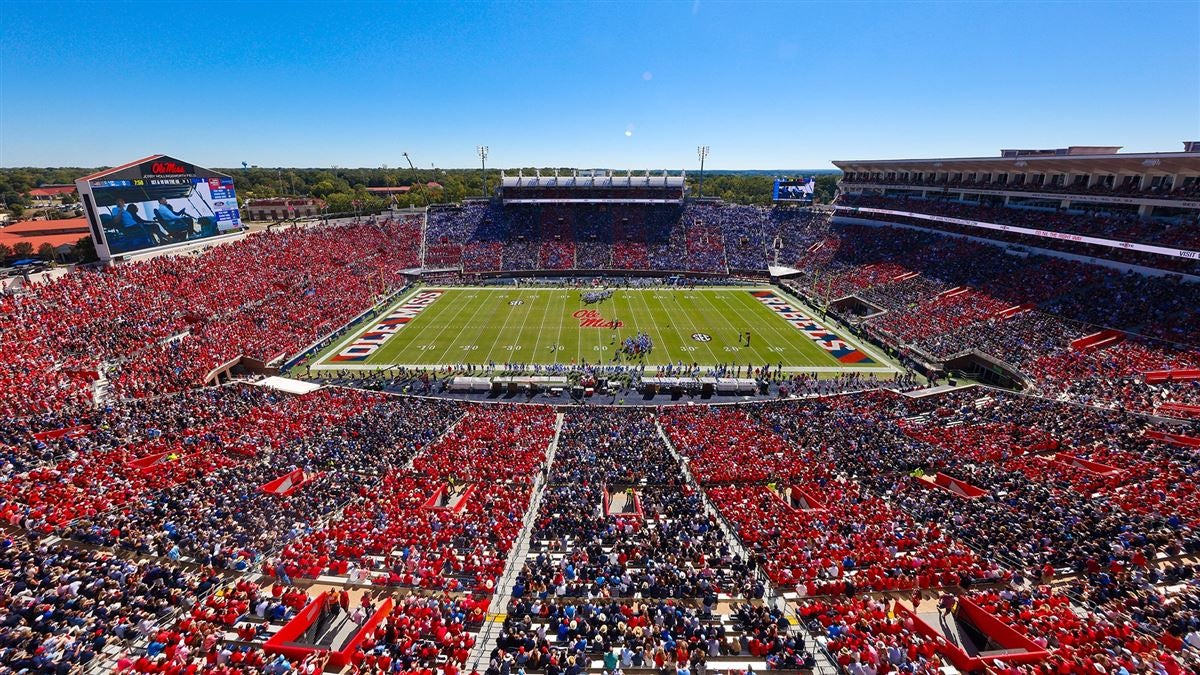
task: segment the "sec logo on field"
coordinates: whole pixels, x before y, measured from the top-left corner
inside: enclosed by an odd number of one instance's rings
[[[708,334],[702,333],[693,333],[691,336],[692,339],[699,342],[707,342],[711,341],[712,337]]]
[[[508,303],[512,306],[518,306],[524,304],[524,300],[513,300]]]

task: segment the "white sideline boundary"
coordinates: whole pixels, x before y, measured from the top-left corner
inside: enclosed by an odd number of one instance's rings
[[[817,366],[784,366],[783,373],[829,373],[833,372],[890,374],[899,375],[904,371],[877,350],[842,329],[833,327],[832,322],[818,317],[816,312],[791,291],[768,284],[750,286],[699,286],[694,291],[741,291],[770,290],[790,302],[797,303],[811,319],[855,348],[867,354],[875,361],[875,365]],[[330,364],[329,359],[377,324],[373,319],[325,352],[321,359],[308,367],[311,372],[368,372],[389,370],[393,368],[420,369],[440,369],[455,363],[370,364],[356,363]],[[477,291],[510,293],[514,291],[557,292],[583,292],[590,288],[568,288],[533,284],[529,285],[472,286],[417,285],[382,311],[379,316],[383,316],[419,292],[432,290],[449,291]],[[686,287],[659,286],[643,288],[605,287],[622,292],[678,292],[694,290]],[[659,366],[646,365],[642,373],[656,373]],[[551,366],[551,362],[536,365]]]

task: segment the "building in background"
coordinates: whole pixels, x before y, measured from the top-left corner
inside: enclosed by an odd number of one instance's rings
[[[1148,218],[1192,217],[1200,206],[1200,143],[1185,142],[1183,152],[1119,153],[1119,146],[1076,146],[1046,150],[1008,149],[993,157],[833,161],[844,174],[838,186],[843,193],[901,198],[949,200],[988,205],[1054,210],[1099,210]]]
[[[31,201],[41,204],[52,203],[61,203],[66,195],[72,194],[76,192],[76,187],[72,184],[48,184],[30,190],[27,195]]]
[[[272,221],[306,217],[313,217],[321,215],[326,204],[323,200],[312,198],[265,198],[248,200],[242,209],[242,214],[245,221]]]
[[[54,248],[56,259],[63,260],[72,253],[80,239],[89,236],[89,226],[86,218],[76,218],[56,220],[34,220],[21,222],[0,228],[0,244],[7,246],[9,250],[16,251],[21,244],[28,244],[32,255],[37,255],[43,245],[48,244]]]

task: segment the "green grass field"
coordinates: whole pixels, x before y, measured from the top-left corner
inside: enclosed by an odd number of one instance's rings
[[[376,368],[394,365],[429,366],[469,362],[576,363],[611,363],[622,340],[644,330],[653,339],[653,351],[641,361],[623,359],[622,363],[641,363],[649,367],[679,362],[707,365],[783,364],[785,368],[828,372],[856,369],[891,370],[875,356],[860,352],[861,362],[841,362],[831,352],[762,303],[749,289],[665,290],[616,290],[613,298],[587,306],[580,300],[580,291],[564,289],[490,288],[421,289],[418,293],[442,292],[399,329],[379,331],[379,322],[416,295],[410,295],[320,356],[314,369]],[[752,334],[749,347],[738,336],[748,331]],[[830,339],[849,341],[827,329]],[[581,317],[576,313],[589,310],[600,314]],[[615,329],[606,326],[612,320],[624,324]],[[370,347],[354,349],[365,341],[370,341]],[[862,350],[857,342],[847,349]]]

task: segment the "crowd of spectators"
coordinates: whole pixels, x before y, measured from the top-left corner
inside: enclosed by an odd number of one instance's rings
[[[312,433],[315,426],[330,420],[321,396],[310,399],[276,396],[237,385],[199,393],[161,399],[159,405],[135,405],[121,404],[98,416],[104,428],[68,442],[59,438],[51,460],[22,472],[10,474],[0,485],[0,514],[8,522],[39,531],[50,531],[81,519],[92,519],[114,508],[123,508],[163,490],[219,470],[250,464],[258,455]],[[122,431],[161,423],[157,410],[189,415],[193,405],[208,405],[205,421],[192,424],[156,426],[124,438],[114,435],[108,421],[120,421]],[[42,444],[33,436],[34,445]]]
[[[1125,340],[1104,349],[1082,351],[1066,349],[1049,352],[1032,361],[1030,368],[1037,378],[1040,389],[1048,395],[1100,406],[1117,407],[1140,412],[1155,413],[1163,403],[1200,404],[1200,383],[1193,381],[1146,382],[1145,374],[1151,371],[1192,369],[1200,367],[1200,350],[1185,350],[1160,342]]]
[[[801,600],[796,613],[809,631],[826,639],[826,647],[840,667],[848,672],[873,673],[903,672],[932,675],[942,672],[946,659],[939,653],[937,641],[922,636],[916,631],[914,619],[897,614],[887,598],[879,599],[866,596],[849,596]]]
[[[4,600],[0,604],[0,666],[11,672],[48,673],[81,673],[108,649],[153,636],[160,625],[178,611],[184,611],[220,582],[211,570],[184,571],[181,567],[161,561],[136,562],[106,553],[38,543],[26,536],[6,537],[1,541],[0,570]]]
[[[263,451],[251,461],[204,474],[172,486],[124,508],[77,521],[64,531],[70,536],[89,543],[116,546],[150,555],[203,560],[221,553],[252,562],[313,528],[352,497],[376,484],[389,467],[406,464],[419,449],[433,440],[459,413],[453,403],[418,399],[404,400],[340,389],[319,391],[293,400],[322,413],[320,423],[304,422],[293,408],[286,420],[304,431],[291,437],[286,445],[272,451]],[[273,480],[300,472],[283,492],[268,492],[263,488]]]
[[[1200,245],[1195,218],[1181,217],[1169,220],[1144,219],[1133,213],[1088,210],[1059,211],[1043,209],[1016,208],[945,199],[914,199],[863,195],[838,199],[845,206],[875,208],[1028,228],[1058,233],[1082,235],[1118,241],[1196,250]],[[1138,251],[1127,248],[1086,243],[1069,237],[1045,237],[901,215],[870,213],[860,215],[875,219],[1054,250],[1194,274],[1197,270],[1195,260]]]
[[[412,593],[401,594],[393,593],[391,608],[375,628],[367,632],[363,640],[349,656],[352,671],[363,673],[417,672],[438,669],[446,675],[452,675],[465,666],[476,638],[472,631],[481,625],[488,606],[488,598],[437,596],[428,596]],[[386,598],[365,593],[360,601],[363,615],[370,616]]]
[[[710,213],[697,213],[698,209],[689,206],[684,212],[684,226],[686,230],[687,264],[688,271],[709,272],[722,272],[726,270],[724,233],[719,224],[710,221]]]
[[[880,237],[878,227],[844,223],[829,230],[829,237],[797,263],[803,272],[786,285],[820,307],[853,294],[864,303],[833,303],[828,310],[832,315],[862,326],[866,334],[892,347],[916,350],[925,360],[936,362],[974,350],[999,360],[1024,374],[1029,383],[1048,395],[1151,412],[1164,403],[1196,403],[1196,392],[1187,384],[1146,385],[1140,375],[1155,368],[1182,367],[1200,361],[1196,346],[1200,333],[1187,308],[1200,302],[1200,285],[1172,276],[1151,276],[1051,257],[999,255],[995,247],[972,241],[959,241],[930,232],[896,229]],[[1091,352],[1079,351],[1071,346],[1077,339],[1109,329],[1145,337]]]
[[[1200,549],[1196,529],[1194,457],[1188,448],[1147,439],[1145,420],[1129,414],[1017,396],[987,396],[968,390],[944,396],[913,400],[881,392],[865,396],[841,396],[798,404],[792,402],[753,407],[755,420],[778,430],[800,449],[820,449],[822,459],[875,494],[891,495],[893,504],[920,521],[938,523],[982,558],[1016,572],[1013,589],[1000,594],[1014,605],[1011,614],[993,602],[984,607],[1050,649],[1051,657],[1038,672],[1090,672],[1094,664],[1146,668],[1148,663],[1167,663],[1168,673],[1195,667],[1196,655],[1184,646],[1188,634],[1199,640],[1193,567],[1186,561]],[[879,669],[881,657],[895,667],[937,668],[937,645],[921,638],[883,603],[858,597],[802,601],[806,624],[817,619],[839,663],[853,672],[852,661]],[[1019,578],[1053,580],[1064,574],[1076,574],[1067,594],[1054,599],[1055,613],[1039,612]],[[922,483],[938,471],[986,491],[974,500]],[[965,587],[1008,579],[994,567]],[[979,590],[970,597],[994,600],[997,591]],[[814,589],[847,595],[842,587]],[[1090,469],[1072,458],[1101,464]]]
[[[977,591],[968,595],[971,601],[1019,630],[1050,654],[1042,667],[1054,672],[1084,673],[1103,672],[1140,672],[1185,673],[1200,667],[1200,654],[1195,645],[1199,641],[1197,610],[1200,606],[1196,587],[1187,583],[1180,592],[1167,594],[1162,591],[1163,585],[1191,579],[1169,576],[1156,569],[1143,565],[1131,572],[1101,573],[1090,576],[1108,586],[1131,584],[1126,598],[1106,602],[1099,611],[1079,609],[1077,592],[1090,582],[1084,580],[1061,589],[1052,586],[1010,587],[989,591]],[[1189,566],[1184,573],[1190,575],[1193,571]]]
[[[541,671],[548,673],[599,671],[610,673],[634,668],[704,673],[725,670],[719,660],[760,664],[762,670],[796,670],[815,666],[815,658],[789,629],[790,623],[781,611],[763,606],[738,603],[730,607],[730,623],[714,623],[698,608],[668,600],[625,603],[599,600],[558,605],[532,600],[512,603],[488,671],[502,672]]]
[[[545,462],[546,451],[554,432],[552,410],[542,406],[479,406],[471,408],[442,436],[415,455],[410,466],[392,464],[378,485],[362,486],[344,509],[322,526],[284,545],[277,563],[265,567],[281,578],[335,576],[361,583],[490,593],[525,517],[535,477]]]
[[[0,295],[0,415],[9,418],[90,404],[95,398],[94,382],[106,374],[113,394],[122,397],[145,397],[199,385],[207,373],[241,355],[268,361],[298,350],[371,307],[379,297],[406,283],[399,271],[419,264],[419,220],[408,219],[323,227],[296,227],[260,233],[197,254],[159,257],[98,271],[80,269],[51,281],[33,284],[18,296]]]
[[[461,264],[465,272],[548,270],[639,270],[690,271],[710,274],[730,271],[763,273],[775,257],[770,247],[777,246],[787,255],[796,255],[814,241],[810,232],[828,223],[828,215],[800,209],[776,209],[722,204],[693,203],[686,206],[657,204],[560,205],[552,204],[465,205],[460,207],[441,207],[430,210],[425,239],[425,263],[430,269]]]
[[[100,272],[78,271],[0,302],[0,516],[14,534],[0,539],[0,662],[19,672],[78,672],[136,642],[117,667],[136,672],[284,672],[325,668],[321,656],[300,665],[262,652],[261,642],[312,598],[309,582],[364,586],[359,618],[390,600],[394,607],[352,658],[358,672],[435,670],[450,675],[464,668],[503,572],[512,569],[512,598],[492,667],[553,672],[675,666],[702,673],[733,657],[774,670],[814,665],[787,613],[763,601],[781,591],[796,599],[796,614],[849,673],[934,672],[944,662],[937,643],[920,638],[887,603],[930,589],[960,592],[1050,651],[1043,672],[1184,671],[1198,666],[1200,606],[1194,557],[1200,550],[1195,450],[1145,435],[1153,423],[1137,414],[1200,399],[1195,382],[1146,383],[1146,371],[1198,367],[1195,285],[1039,256],[999,255],[994,247],[925,232],[836,225],[808,211],[706,205],[514,208],[478,204],[429,212],[425,257],[477,271],[607,265],[717,272],[760,269],[769,258],[801,268],[793,288],[813,299],[857,295],[883,311],[866,325],[937,358],[979,349],[1027,373],[1045,398],[965,391],[912,399],[884,390],[869,376],[774,375],[782,395],[864,392],[742,406],[571,409],[559,421],[550,407],[404,398],[335,387],[297,396],[246,385],[194,389],[208,370],[241,354],[267,360],[322,337],[406,282],[400,271],[419,264],[418,219],[270,231],[199,255],[161,257]],[[1072,348],[1079,338],[1109,327],[1133,332],[1098,350]],[[525,522],[532,523],[529,554],[510,566],[508,559]],[[934,476],[978,489],[978,497],[938,487]],[[110,399],[91,407],[100,375],[111,380]],[[432,381],[406,371],[407,386]]]
[[[510,667],[605,669],[674,664],[704,669],[731,657],[768,668],[804,668],[813,658],[783,615],[755,602],[775,589],[797,593],[797,614],[844,668],[932,670],[945,659],[878,596],[947,588],[971,598],[1051,650],[1051,665],[1192,662],[1186,645],[1200,638],[1194,567],[1183,557],[1200,552],[1194,458],[1187,447],[1148,438],[1146,420],[1127,412],[972,390],[914,400],[882,390],[740,407],[579,408],[564,414],[552,464],[545,466],[556,420],[551,408],[398,398],[337,388],[296,397],[242,385],[118,404],[83,416],[45,415],[10,424],[4,431],[11,464],[32,467],[4,482],[10,523],[38,534],[53,531],[67,540],[53,546],[19,536],[5,540],[6,590],[0,609],[4,655],[37,671],[84,664],[131,641],[146,647],[122,659],[125,668],[142,673],[177,667],[267,668],[276,659],[262,652],[266,623],[283,624],[312,597],[294,586],[301,578],[368,586],[371,609],[397,588],[396,607],[354,657],[360,669],[463,668],[540,476],[545,480],[527,557],[515,567],[511,601],[495,660]],[[118,490],[90,491],[97,480],[65,480],[52,504],[27,504],[64,461],[112,472],[98,457],[153,457],[163,451],[180,456],[146,466],[155,481],[116,472]],[[928,484],[938,472],[984,491],[974,500]],[[262,492],[261,485],[294,469],[304,477],[288,495]],[[189,453],[230,464],[156,473],[157,464],[184,465]],[[1067,574],[1070,584],[1031,590],[1019,578],[1051,581]],[[72,539],[117,550],[117,554],[73,548]],[[265,572],[262,584],[238,576]]]
[[[765,607],[734,604],[737,627],[713,623],[718,603],[762,599],[766,590],[753,562],[739,553],[688,479],[658,430],[654,414],[643,409],[585,408],[568,411],[563,419],[554,460],[532,532],[529,553],[516,577],[497,659],[516,659],[516,665],[532,669],[576,663],[586,669],[594,664],[608,672],[620,662],[626,667],[663,667],[667,662],[697,665],[707,657],[744,655],[748,662],[767,667],[767,658],[795,667],[804,658],[778,613],[765,613]]]

